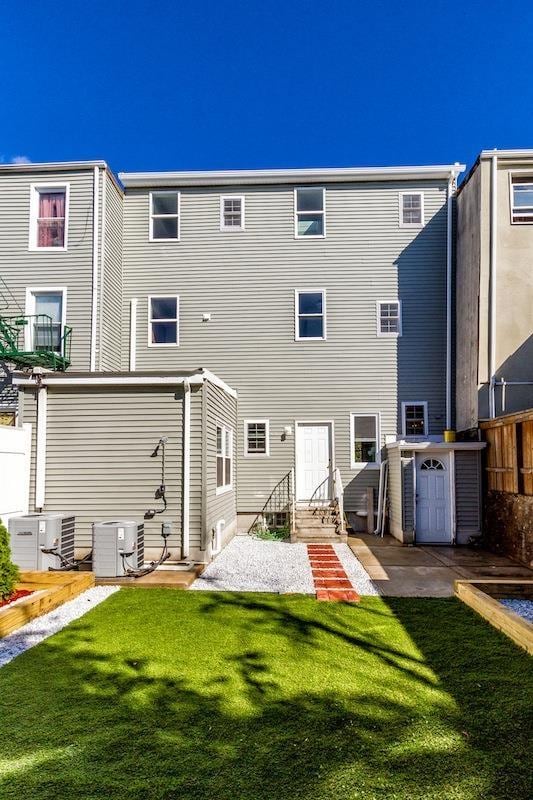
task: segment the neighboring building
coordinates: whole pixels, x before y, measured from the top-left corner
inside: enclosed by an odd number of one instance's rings
[[[487,419],[533,407],[533,150],[494,151],[483,151],[458,191],[457,202],[456,311],[456,426],[459,431],[476,430],[480,419]]]
[[[72,511],[80,521],[79,547],[87,547],[90,521],[114,514],[136,518],[152,505],[158,464],[149,461],[151,444],[169,436],[166,482],[174,499],[166,514],[148,523],[148,544],[155,549],[159,522],[170,517],[177,528],[172,545],[201,560],[210,558],[212,542],[226,540],[238,526],[246,530],[278,484],[285,486],[293,469],[297,503],[307,505],[314,495],[332,501],[333,474],[342,476],[344,509],[363,527],[369,487],[376,498],[391,444],[391,530],[398,538],[450,542],[479,532],[477,498],[473,515],[456,492],[455,452],[461,449],[460,474],[479,482],[479,454],[475,444],[442,445],[443,430],[452,427],[452,201],[461,165],[419,167],[121,174],[119,183],[102,161],[88,164],[22,165],[0,167],[0,273],[12,295],[10,313],[47,313],[53,318],[58,344],[67,325],[72,327],[72,365],[67,374],[18,380],[23,392],[21,420],[34,422],[34,454],[31,507]],[[218,411],[211,413],[207,387],[216,386],[224,401]],[[230,501],[212,513],[212,496]],[[181,401],[174,428],[171,398]],[[414,501],[415,485],[425,489]]]

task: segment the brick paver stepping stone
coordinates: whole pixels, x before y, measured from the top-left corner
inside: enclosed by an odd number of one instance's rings
[[[317,600],[322,601],[345,602],[358,603],[360,597],[345,571],[332,545],[317,545],[309,544],[307,548]]]

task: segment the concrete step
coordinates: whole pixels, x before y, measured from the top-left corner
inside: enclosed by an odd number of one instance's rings
[[[324,519],[320,518],[300,519],[297,516],[295,523],[297,528],[320,528],[335,527],[335,520],[331,519]]]
[[[303,534],[297,535],[293,538],[291,536],[291,542],[296,543],[319,544],[347,543],[347,534],[339,534],[316,536],[310,536]]]

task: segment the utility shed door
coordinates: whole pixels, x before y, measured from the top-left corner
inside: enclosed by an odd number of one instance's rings
[[[443,456],[439,454],[439,457],[417,456],[416,516],[416,543],[421,544],[425,543],[440,544],[450,544],[452,541],[450,500],[449,455]]]

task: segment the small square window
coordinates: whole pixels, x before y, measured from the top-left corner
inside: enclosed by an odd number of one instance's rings
[[[296,291],[296,340],[307,339],[326,339],[325,333],[326,329],[325,322],[325,293],[323,289],[318,291]]]
[[[400,193],[400,224],[403,228],[411,226],[418,227],[422,226],[424,222],[423,193],[406,193]]]
[[[240,196],[221,196],[220,221],[220,227],[222,231],[237,231],[244,230],[245,226],[244,217],[244,197]]]
[[[401,306],[399,301],[378,301],[377,308],[378,312],[377,327],[378,336],[400,336],[402,332],[401,325]]]
[[[179,240],[179,217],[180,199],[179,192],[171,191],[166,191],[162,192],[150,192],[150,241],[156,241]]]
[[[417,436],[421,437],[427,435],[427,403],[425,402],[406,402],[402,403],[403,433],[406,436]]]
[[[149,346],[176,346],[179,342],[179,298],[176,296],[151,296],[149,300]]]
[[[526,223],[533,224],[533,178],[512,178],[512,223]]]
[[[379,415],[374,413],[369,414],[361,413],[354,413],[350,415],[351,429],[351,467],[356,468],[362,465],[375,464],[379,463]]]
[[[269,456],[269,424],[268,420],[245,420],[245,456]]]
[[[325,235],[325,190],[322,188],[307,187],[303,188],[295,189],[295,235],[297,238],[306,237],[316,237],[323,238]]]

